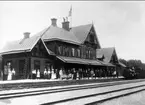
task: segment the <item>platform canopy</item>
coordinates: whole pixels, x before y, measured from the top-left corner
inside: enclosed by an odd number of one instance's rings
[[[94,65],[98,66],[102,66],[104,65],[97,60],[93,60],[85,59],[70,57],[58,56],[56,57],[65,63],[69,63],[78,64],[91,65],[93,65],[96,66]]]
[[[99,60],[99,61],[102,65],[111,67],[115,67],[116,66],[111,63],[104,62]]]

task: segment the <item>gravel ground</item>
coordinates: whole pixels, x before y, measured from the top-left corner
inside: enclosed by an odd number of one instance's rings
[[[143,91],[130,95],[118,98],[111,100],[98,104],[96,105],[145,105],[145,91]]]

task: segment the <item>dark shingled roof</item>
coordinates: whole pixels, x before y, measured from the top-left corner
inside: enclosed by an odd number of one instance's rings
[[[73,33],[74,32],[69,31],[66,31],[65,29],[57,27],[58,26],[51,26],[43,33],[42,38],[44,41],[47,40],[59,40],[69,43],[76,44],[80,44],[80,42],[77,38]]]
[[[30,51],[38,41],[38,39],[39,41],[41,37],[39,36],[42,35],[47,29],[47,28],[39,32],[33,36],[29,38],[23,39],[18,40],[6,43],[6,45],[2,48],[0,52],[1,54],[12,53],[17,53],[26,51]]]
[[[88,34],[90,30],[93,25],[91,24],[87,24],[89,25],[83,25],[74,27],[69,31],[66,30],[62,28],[57,27],[52,25],[39,32],[33,36],[29,38],[25,39],[23,39],[7,43],[3,48],[1,51],[2,55],[4,52],[11,53],[15,53],[27,51],[30,51],[34,46],[40,38],[44,41],[57,40],[73,44],[79,45],[83,43],[87,37]]]
[[[88,25],[83,25],[74,27],[73,26],[71,30],[78,39],[80,42],[81,43],[83,43],[87,37],[87,36],[91,29],[93,25],[94,24],[86,24]]]
[[[15,41],[11,42],[9,42],[2,48],[1,53],[8,52],[12,52],[10,53],[15,52],[19,52],[23,51],[21,52],[26,51],[30,51],[34,46],[40,38],[39,36],[33,36],[33,37],[25,39]]]
[[[105,57],[103,61],[109,63],[111,59],[113,53],[115,49],[116,48],[112,47],[110,48],[105,48],[97,49],[97,58],[99,58],[103,56],[104,54],[104,58]]]
[[[29,38],[25,39],[17,40],[18,41],[13,41],[8,43],[1,49],[0,53],[3,54],[18,53],[23,52],[27,52],[31,51],[38,41],[41,40],[44,46],[49,54],[53,54],[53,52],[52,52],[46,48],[46,46],[40,36],[41,33],[44,33],[42,31],[37,34]]]

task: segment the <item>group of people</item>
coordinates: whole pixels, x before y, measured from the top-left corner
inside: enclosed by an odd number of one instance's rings
[[[2,80],[4,79],[5,80],[15,80],[16,78],[16,72],[14,68],[13,69],[10,62],[8,63],[4,66],[4,72],[0,71],[2,72],[0,74],[2,75],[0,75]]]
[[[53,68],[51,71],[50,69],[46,70],[46,67],[44,71],[42,76],[42,74],[39,69],[36,69],[32,70],[32,77],[30,78],[35,79],[41,79],[39,78],[48,79],[56,79],[56,74]]]
[[[46,70],[45,68],[44,73],[44,79],[56,79],[56,74],[53,68],[51,71],[50,69]]]
[[[32,77],[30,78],[35,79],[39,79],[40,77],[40,70],[38,69],[39,70],[34,69],[33,71],[32,69]]]
[[[75,79],[73,80],[77,79],[81,79],[85,78],[90,79],[110,77],[116,77],[117,75],[117,73],[115,69],[108,69],[108,70],[101,68],[103,69],[84,69],[80,68],[78,69],[74,68],[70,69],[66,69],[62,68],[58,69],[55,69],[51,68],[53,69],[48,68],[48,69],[45,68],[43,72],[40,72],[39,68],[38,70],[32,70],[32,79],[37,79],[41,78],[46,79]]]
[[[15,68],[11,69],[13,70],[9,69],[8,70],[7,80],[14,80],[15,79],[15,75],[16,73],[14,69]]]

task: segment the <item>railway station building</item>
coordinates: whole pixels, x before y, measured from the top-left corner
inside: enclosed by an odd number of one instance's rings
[[[38,33],[34,35],[30,36],[30,32],[25,32],[22,37],[22,39],[8,43],[5,45],[0,53],[2,57],[2,67],[3,79],[6,80],[9,70],[15,70],[15,79],[24,79],[33,78],[33,72],[35,69],[36,75],[38,70],[40,73],[40,78],[44,78],[44,71],[46,71],[52,74],[52,73],[56,74],[56,78],[60,78],[60,71],[61,69],[62,73],[67,75],[70,73],[78,73],[80,78],[87,77],[93,70],[93,72],[97,77],[102,76],[107,76],[115,71],[116,71],[118,75],[120,73],[117,68],[118,67],[120,66],[120,61],[119,63],[118,58],[114,47],[110,48],[101,48],[94,25],[92,24],[82,25],[70,28],[70,23],[67,19],[62,22],[62,27],[58,27],[57,24],[57,19],[52,17],[51,21],[51,25],[46,28]]]

